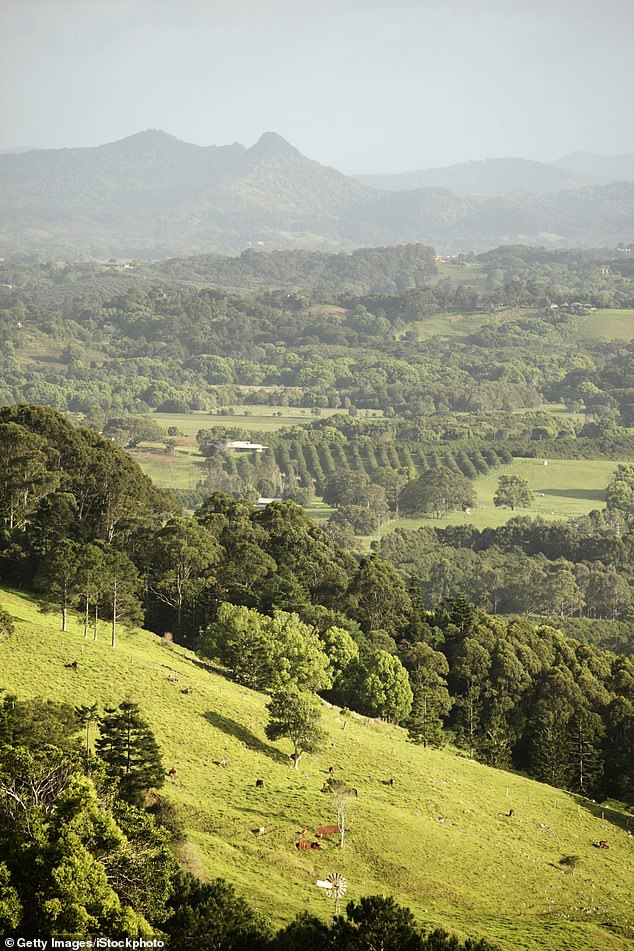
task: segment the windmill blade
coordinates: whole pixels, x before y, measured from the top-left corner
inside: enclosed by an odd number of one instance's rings
[[[324,888],[322,889],[332,890],[332,883],[328,881],[318,880],[316,883],[317,887]]]
[[[336,894],[341,895],[345,894],[347,890],[347,881],[345,877],[338,873],[332,873],[326,878],[330,883],[331,888]]]

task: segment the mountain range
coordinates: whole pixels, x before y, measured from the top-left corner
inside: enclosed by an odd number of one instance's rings
[[[610,245],[631,237],[634,227],[634,181],[600,183],[579,169],[599,168],[601,156],[571,156],[572,169],[517,159],[494,159],[401,176],[387,176],[392,184],[384,185],[385,176],[351,177],[309,159],[276,133],[267,132],[250,149],[238,144],[204,147],[187,143],[159,130],[149,130],[100,147],[0,153],[0,255],[33,253],[70,258],[154,258],[214,251],[233,253],[248,247],[346,248],[417,241],[435,245],[440,251],[481,250],[504,243],[564,245]],[[627,157],[612,157],[604,165],[627,172]]]

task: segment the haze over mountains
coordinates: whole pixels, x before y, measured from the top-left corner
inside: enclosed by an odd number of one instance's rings
[[[581,152],[551,165],[519,159],[493,159],[403,175],[350,177],[307,158],[275,132],[265,133],[255,145],[196,146],[155,129],[95,148],[19,151],[0,154],[0,254],[7,256],[26,252],[68,257],[159,257],[214,251],[235,252],[248,247],[347,248],[421,240],[449,253],[511,243],[563,245],[611,245],[631,238],[634,227],[634,159],[630,156],[604,157]]]

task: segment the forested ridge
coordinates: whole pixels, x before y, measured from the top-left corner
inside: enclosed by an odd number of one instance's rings
[[[205,148],[181,141],[159,130],[148,130],[96,148],[36,150],[0,155],[1,212],[12,234],[0,241],[2,253],[44,253],[76,258],[88,256],[164,257],[207,250],[234,251],[246,246],[343,248],[411,241],[441,242],[445,248],[484,247],[507,240],[539,240],[544,233],[559,244],[611,244],[628,235],[632,224],[632,184],[626,180],[574,188],[581,181],[545,165],[537,176],[559,179],[559,190],[543,195],[531,194],[531,176],[523,169],[508,194],[484,194],[488,189],[477,188],[475,194],[458,195],[443,187],[422,187],[386,193],[307,158],[276,133],[266,133],[249,149],[238,144]],[[506,191],[504,164],[495,191]]]

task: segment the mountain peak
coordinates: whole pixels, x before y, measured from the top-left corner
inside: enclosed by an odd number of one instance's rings
[[[248,150],[253,155],[264,158],[282,156],[297,157],[302,154],[278,133],[272,131],[268,131],[263,134],[255,145]]]

